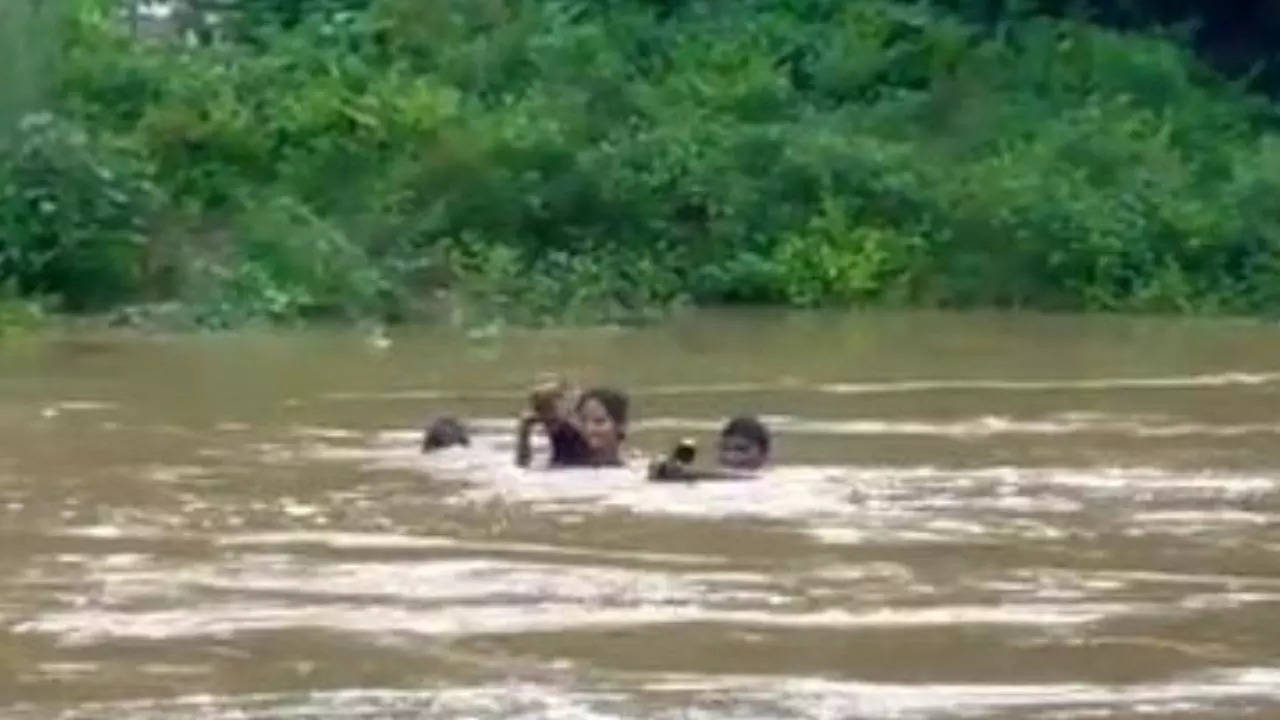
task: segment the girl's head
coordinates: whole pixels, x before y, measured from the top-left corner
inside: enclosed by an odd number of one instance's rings
[[[742,416],[731,419],[723,430],[720,438],[719,459],[721,465],[729,468],[749,470],[759,469],[767,462],[770,450],[770,438],[767,428],[756,418],[748,416]]]
[[[585,392],[580,396],[577,406],[577,412],[583,436],[597,461],[616,461],[621,443],[625,436],[629,402],[625,394],[617,390],[609,388],[595,388]]]

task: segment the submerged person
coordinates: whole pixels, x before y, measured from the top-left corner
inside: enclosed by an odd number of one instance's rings
[[[535,387],[529,398],[529,407],[521,416],[518,423],[516,441],[516,464],[520,467],[528,467],[532,459],[532,430],[537,425],[543,425],[551,452],[549,465],[553,467],[573,466],[586,464],[590,451],[576,418],[577,392],[565,381],[560,380]]]
[[[421,447],[423,454],[446,448],[457,446],[466,447],[470,445],[469,433],[461,421],[451,416],[443,416],[436,419],[425,429]]]
[[[771,440],[768,430],[756,417],[740,416],[730,420],[722,430],[719,441],[718,454],[718,468],[696,468],[692,466],[694,447],[687,441],[683,443],[669,456],[656,461],[650,466],[649,477],[655,481],[731,480],[742,480],[755,479],[769,459]]]

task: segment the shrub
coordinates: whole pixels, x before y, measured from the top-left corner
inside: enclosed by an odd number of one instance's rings
[[[146,223],[158,201],[146,161],[135,149],[112,138],[92,138],[77,125],[46,113],[24,117],[13,145],[0,154],[0,282],[12,283],[22,295],[56,298],[64,308],[73,311],[99,309],[136,297],[143,284],[148,247]]]
[[[91,310],[140,299],[180,300],[207,324],[328,317],[420,318],[446,292],[466,300],[474,316],[534,323],[638,318],[688,301],[825,305],[900,304],[1174,312],[1267,312],[1280,307],[1277,106],[1215,76],[1175,39],[1032,13],[1025,4],[873,0],[528,2],[441,0],[266,0],[241,3],[225,22],[177,40],[132,38],[114,18],[111,0],[81,0],[61,31],[53,84],[57,116],[36,116],[0,155],[3,273],[24,296],[60,296],[68,310]]]

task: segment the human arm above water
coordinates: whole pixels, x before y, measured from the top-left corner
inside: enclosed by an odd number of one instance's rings
[[[554,468],[587,464],[589,455],[574,413],[574,400],[578,393],[564,381],[557,381],[536,386],[530,394],[528,410],[520,416],[516,441],[516,464],[520,467],[529,467],[532,459],[532,446],[531,435],[535,425],[542,425],[546,433],[551,455],[548,464]]]
[[[525,412],[520,415],[517,422],[515,463],[517,467],[528,468],[532,459],[532,442],[531,437],[534,425],[539,421],[532,412]]]
[[[751,480],[759,477],[756,473],[718,468],[697,468],[669,458],[663,458],[650,463],[648,479],[655,482],[729,481]]]

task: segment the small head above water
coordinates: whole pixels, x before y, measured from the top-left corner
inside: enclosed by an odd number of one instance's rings
[[[456,418],[449,416],[443,416],[433,421],[425,431],[422,444],[422,452],[429,452],[453,446],[469,446],[469,435],[464,425]]]
[[[570,415],[573,407],[572,402],[573,388],[563,378],[538,384],[531,393],[529,399],[530,409],[537,419],[546,424],[553,424],[566,418]]]
[[[770,450],[770,436],[766,427],[756,417],[740,416],[730,420],[722,430],[719,445],[719,461],[722,466],[735,469],[752,470],[759,469],[767,462]]]
[[[696,458],[697,450],[696,441],[691,438],[683,438],[676,446],[671,455],[671,459],[682,464],[687,465],[692,464]]]
[[[628,397],[622,392],[611,388],[594,388],[583,393],[577,404],[577,413],[582,433],[593,455],[596,462],[612,464],[620,461],[618,454],[622,440],[625,439],[629,405]]]

